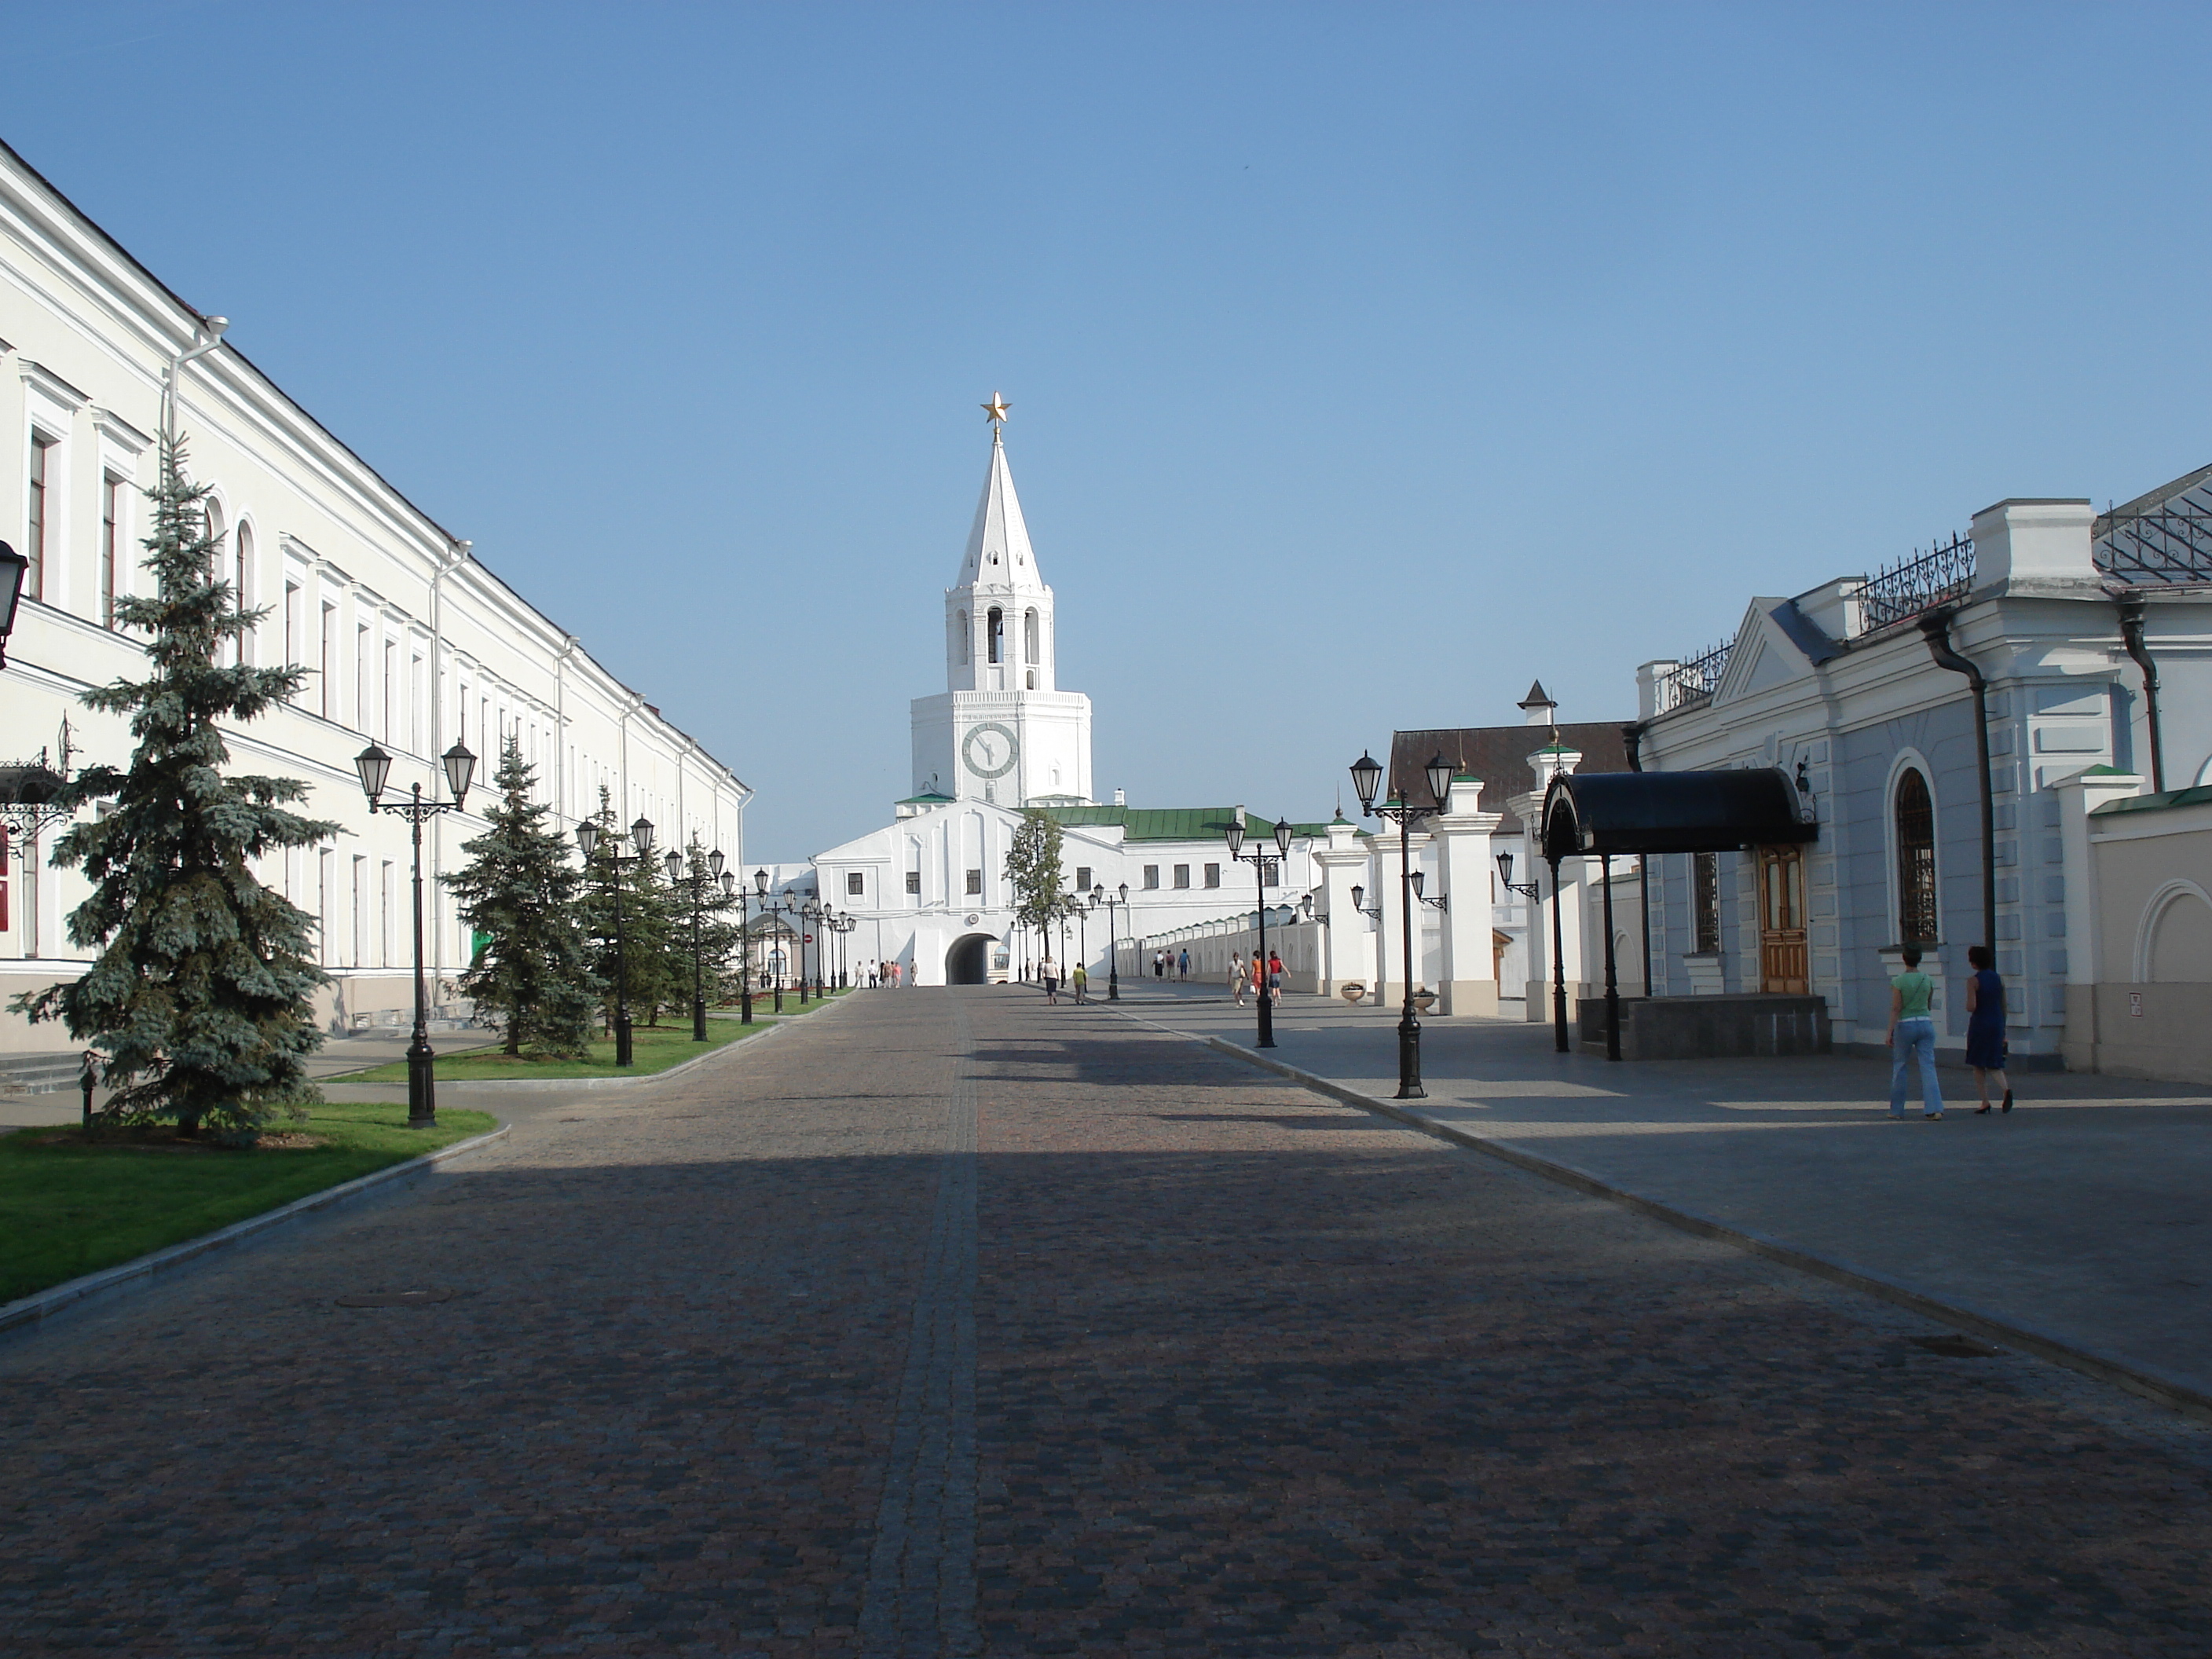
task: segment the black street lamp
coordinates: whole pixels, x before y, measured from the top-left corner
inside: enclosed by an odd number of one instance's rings
[[[686,858],[672,848],[665,855],[665,870],[672,888],[681,883],[687,887],[691,915],[692,951],[694,961],[693,1041],[704,1042],[708,1040],[702,954],[701,927],[705,887],[720,878],[726,860],[719,848],[710,852],[703,866],[694,855],[686,869]]]
[[[1245,827],[1242,820],[1232,820],[1224,829],[1224,838],[1232,860],[1254,864],[1259,899],[1258,919],[1258,940],[1261,970],[1258,990],[1257,1048],[1277,1047],[1273,1038],[1272,1012],[1272,986],[1266,942],[1266,864],[1268,859],[1262,846],[1247,855],[1242,850],[1245,838]],[[1273,836],[1279,860],[1287,860],[1291,838],[1291,826],[1286,819],[1277,819]]]
[[[774,960],[769,966],[773,988],[773,1010],[779,1015],[784,1012],[782,981],[786,954],[774,930],[786,926],[780,920],[771,921],[771,930],[769,938]],[[777,904],[769,894],[769,874],[764,868],[755,871],[754,884],[764,916],[781,919],[788,907]],[[783,896],[787,900],[791,895],[787,888]]]
[[[29,559],[3,541],[0,541],[0,670],[6,666],[5,648],[12,633],[23,585],[28,573]]]
[[[754,1023],[748,910],[749,891],[739,881],[735,872],[725,870],[719,877],[725,896],[738,905],[739,913],[738,937],[739,940],[741,1024],[749,1024]]]
[[[821,907],[816,899],[809,897],[799,906],[799,912],[802,923],[799,944],[799,973],[800,1001],[803,1006],[809,999],[809,981],[807,945],[811,941],[815,947],[815,994],[819,997],[820,941],[814,933],[822,915]]]
[[[1126,882],[1118,887],[1118,898],[1101,884],[1094,884],[1091,896],[1094,907],[1103,902],[1109,908],[1109,981],[1108,998],[1109,1001],[1119,1000],[1118,970],[1119,908],[1127,907],[1129,889]]]
[[[1077,961],[1085,968],[1087,977],[1087,917],[1097,906],[1100,890],[1095,888],[1089,896],[1079,891],[1071,897],[1068,908],[1079,922],[1079,950]],[[1073,973],[1071,966],[1069,979],[1073,982]]]
[[[634,1063],[633,1030],[627,1002],[627,963],[621,903],[621,866],[641,861],[651,856],[654,827],[642,814],[630,827],[629,837],[635,851],[629,856],[621,855],[611,843],[600,860],[607,868],[607,880],[612,895],[617,992],[615,1025],[616,1066],[627,1067]],[[576,824],[574,835],[587,870],[592,863],[602,837],[598,823],[588,819]]]
[[[1553,908],[1553,1009],[1556,1050],[1563,1054],[1569,1051],[1566,1000],[1560,948],[1557,863],[1553,863],[1554,896]],[[1495,854],[1503,887],[1536,905],[1541,892],[1539,882],[1516,883],[1511,879],[1516,857],[1509,849]],[[1541,927],[1540,906],[1533,925]]]
[[[1350,768],[1364,814],[1397,823],[1400,828],[1401,911],[1404,920],[1404,985],[1402,1014],[1399,1024],[1400,1098],[1425,1098],[1420,1075],[1420,1027],[1416,1011],[1413,950],[1418,902],[1428,902],[1442,908],[1444,900],[1422,901],[1410,864],[1409,830],[1411,824],[1443,812],[1454,768],[1438,754],[1424,768],[1434,805],[1419,807],[1398,799],[1375,804],[1384,769],[1367,752]]]
[[[836,921],[836,930],[839,942],[837,982],[840,990],[850,988],[849,944],[845,943],[848,935],[858,927],[858,918],[849,914],[841,914]]]
[[[412,878],[415,1006],[412,1039],[406,1053],[409,1092],[409,1128],[434,1127],[434,1052],[427,1036],[428,1004],[424,963],[423,895],[422,854],[423,822],[440,814],[461,810],[473,775],[477,757],[459,740],[442,757],[442,765],[453,798],[450,801],[425,801],[420,783],[412,784],[408,800],[387,804],[381,801],[393,758],[374,742],[357,757],[355,764],[372,814],[380,811],[398,814],[410,821],[413,858]]]

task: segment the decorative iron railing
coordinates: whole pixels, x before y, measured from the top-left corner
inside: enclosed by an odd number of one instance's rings
[[[1860,591],[1862,633],[1876,631],[1965,597],[1972,586],[1975,572],[1974,547],[1970,537],[1958,533],[1947,543],[1913,554],[1865,580]]]
[[[2212,508],[2192,490],[2148,511],[2106,514],[2098,521],[2092,556],[2099,568],[2115,580],[2131,584],[2212,583]]]
[[[1711,697],[1725,671],[1734,641],[1722,642],[1660,674],[1656,683],[1657,713],[1661,714]]]

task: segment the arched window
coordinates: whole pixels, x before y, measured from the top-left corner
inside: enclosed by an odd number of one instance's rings
[[[252,579],[253,538],[250,524],[241,521],[234,534],[234,604],[242,613],[253,608],[253,586]],[[249,629],[239,635],[234,646],[234,660],[243,665],[252,662],[252,632]]]
[[[1926,779],[1917,768],[1908,768],[1899,776],[1895,791],[1893,811],[1898,862],[1899,943],[1931,942],[1939,938],[1935,842],[1932,803]]]
[[[223,569],[223,546],[226,532],[226,521],[221,504],[210,497],[204,503],[205,526],[210,545],[207,579],[211,582],[221,580]]]
[[[957,612],[957,626],[958,636],[957,659],[959,665],[969,665],[971,653],[969,619],[969,613],[963,610]]]
[[[987,618],[988,663],[995,665],[1003,662],[1004,629],[1004,615],[1000,609],[994,606],[988,611]]]
[[[1024,662],[1035,665],[1041,660],[1039,652],[1040,636],[1038,612],[1033,607],[1024,613]]]

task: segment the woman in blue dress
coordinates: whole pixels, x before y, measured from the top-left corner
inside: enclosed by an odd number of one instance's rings
[[[1976,1115],[1987,1115],[1992,1109],[1990,1091],[1993,1085],[2002,1092],[2002,1112],[2009,1113],[2014,1106],[2013,1092],[2007,1077],[2004,997],[2002,980],[1993,968],[1993,952],[1987,945],[1974,945],[1967,951],[1968,963],[1972,969],[1966,989],[1966,1006],[1969,1014],[1966,1033],[1966,1064],[1974,1068],[1980,1103]]]

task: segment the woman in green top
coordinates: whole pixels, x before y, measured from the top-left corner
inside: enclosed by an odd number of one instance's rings
[[[1924,1119],[1940,1119],[1944,1113],[1935,1065],[1935,1030],[1931,1014],[1933,981],[1917,970],[1923,952],[1916,946],[1907,945],[1901,951],[1905,971],[1893,978],[1889,1038],[1894,1056],[1889,1116],[1904,1119],[1909,1064],[1917,1057]]]

